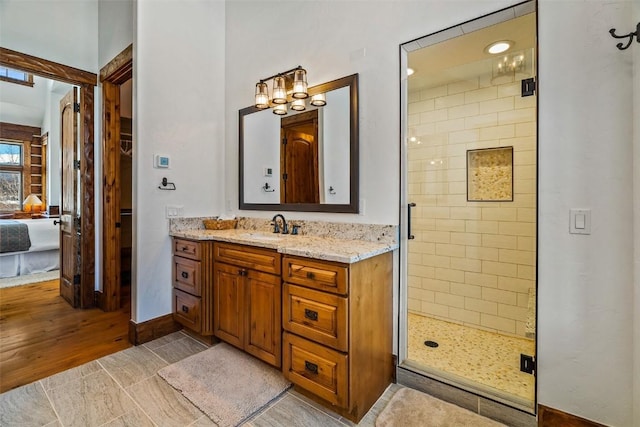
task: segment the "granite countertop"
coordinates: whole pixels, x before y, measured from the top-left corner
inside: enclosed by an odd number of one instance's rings
[[[279,234],[262,231],[247,229],[213,230],[192,229],[191,230],[171,231],[169,236],[197,240],[212,240],[275,249],[280,253],[324,260],[346,263],[352,263],[397,249],[398,245],[394,242],[378,242],[362,240],[349,240],[323,236]]]

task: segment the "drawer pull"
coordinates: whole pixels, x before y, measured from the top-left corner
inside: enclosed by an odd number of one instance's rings
[[[240,276],[247,276],[248,274],[247,270],[241,269],[237,271]]]
[[[182,306],[182,310],[184,313],[188,313],[189,311],[189,307],[184,305]]]
[[[184,246],[181,248],[183,249],[181,250],[186,252],[188,249],[188,247]]]
[[[307,272],[307,275],[306,275],[308,279],[313,279],[315,278],[315,274],[312,272]]]
[[[183,278],[187,279],[189,276],[190,275],[186,272],[182,272],[181,275]]]
[[[310,362],[309,361],[305,361],[305,370],[306,370],[316,375],[318,374],[318,365]]]
[[[313,321],[317,321],[318,319],[318,313],[319,312],[308,309],[305,309],[304,316],[305,314],[305,318],[306,318]]]

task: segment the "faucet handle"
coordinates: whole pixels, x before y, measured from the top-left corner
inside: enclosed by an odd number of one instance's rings
[[[270,224],[274,226],[273,234],[274,233],[278,233],[280,232],[280,228],[278,222],[276,221],[274,221]]]
[[[291,235],[298,235],[299,227],[301,226],[297,225],[293,225],[292,223],[292,226]]]

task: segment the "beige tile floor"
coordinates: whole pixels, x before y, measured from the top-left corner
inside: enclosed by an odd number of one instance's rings
[[[51,427],[71,426],[150,427],[216,426],[211,420],[157,375],[157,371],[163,367],[208,348],[182,332],[177,332],[137,347],[133,347],[7,392],[0,395],[0,427],[46,426]],[[355,424],[291,390],[250,418],[243,426],[248,427],[298,426],[311,427],[343,427]],[[373,427],[377,416],[402,386],[392,384],[358,425]]]
[[[157,375],[157,371],[163,367],[208,348],[182,332],[178,332],[140,346],[130,348],[10,391],[0,394],[0,426],[57,426],[137,426],[215,426],[211,420]],[[254,416],[243,425],[249,427],[286,426],[330,427],[353,426],[351,422],[300,395],[291,389],[269,406]],[[364,426],[373,426],[377,415],[400,387],[392,384],[359,425]]]
[[[535,355],[535,340],[513,337],[456,324],[433,318],[410,313],[408,320],[408,358],[413,364],[443,372],[456,378],[475,383],[490,394],[509,395],[532,405],[534,400],[535,380],[534,376],[520,371],[520,354]],[[436,348],[431,348],[424,345],[425,340],[435,341],[440,345]]]

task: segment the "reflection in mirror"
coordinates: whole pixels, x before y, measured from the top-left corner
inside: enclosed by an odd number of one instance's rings
[[[324,94],[326,98],[326,105],[322,107],[307,106],[305,111],[290,111],[286,116],[277,116],[269,110],[260,110],[251,106],[240,111],[239,123],[240,147],[239,167],[240,175],[240,209],[339,212],[358,213],[358,131],[357,74],[313,87],[309,89],[310,96]]]

